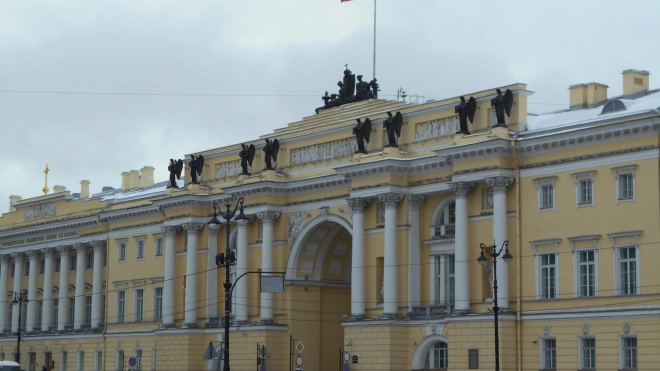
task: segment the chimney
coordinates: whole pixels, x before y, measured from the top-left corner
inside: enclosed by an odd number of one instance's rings
[[[59,185],[55,185],[53,188],[53,193],[58,193],[66,191],[66,187],[64,186]]]
[[[115,190],[114,189],[114,188],[110,186],[105,186],[101,188],[103,193],[107,192]]]
[[[130,173],[128,172],[123,172],[121,173],[122,179],[121,191],[125,190],[130,189],[130,183],[129,185],[130,179]]]
[[[140,187],[144,188],[149,187],[154,185],[153,172],[154,174],[154,167],[148,166],[144,166],[140,171]]]
[[[129,189],[131,189],[136,188],[140,186],[140,174],[138,170],[132,170],[130,171],[129,182]]]
[[[570,93],[570,108],[572,109],[591,108],[599,105],[599,103],[607,101],[607,92],[608,86],[600,83],[592,82],[590,83],[573,85],[569,87]]]
[[[86,180],[83,180],[80,182],[81,186],[80,197],[81,199],[90,197],[89,196],[89,189],[90,181]]]
[[[649,77],[650,73],[648,71],[644,70],[641,71],[632,69],[622,71],[623,79],[623,95],[625,96],[633,94],[642,91],[649,91]]]
[[[22,200],[22,197],[17,195],[12,195],[8,198],[10,199],[9,212],[13,212],[17,210],[15,208],[14,206],[18,201]]]

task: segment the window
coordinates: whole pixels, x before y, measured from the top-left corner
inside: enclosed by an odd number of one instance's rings
[[[25,268],[23,274],[25,276],[29,276],[30,265],[30,261],[27,261],[25,264]]]
[[[139,322],[144,320],[144,290],[142,289],[136,289],[135,292],[135,312],[134,321]]]
[[[580,205],[587,205],[587,204],[591,205],[593,202],[593,181],[589,179],[584,180],[580,180],[578,183],[578,190],[579,194],[578,203]]]
[[[163,256],[163,238],[159,238],[161,237],[155,239],[155,256]]]
[[[77,371],[84,371],[84,351],[78,351],[77,367]]]
[[[580,340],[579,369],[596,369],[596,342],[595,338],[581,338]]]
[[[126,246],[125,242],[120,242],[118,245],[118,261],[125,261],[126,259]]]
[[[541,344],[542,349],[541,352],[541,369],[556,369],[556,339],[542,339]]]
[[[67,351],[62,351],[60,354],[60,371],[66,371],[67,369]]]
[[[38,303],[38,315],[36,329],[37,327],[40,331],[41,330],[42,324],[43,304],[43,300],[39,300]]]
[[[70,258],[70,265],[69,270],[71,271],[75,271],[77,267],[77,254],[73,254]]]
[[[154,309],[153,320],[162,320],[162,314],[163,294],[163,288],[161,287],[154,287]]]
[[[60,271],[61,262],[61,258],[59,257],[57,257],[55,261],[54,271],[55,273],[59,273]]]
[[[137,371],[141,371],[142,369],[142,350],[140,349],[135,349],[134,354],[135,359],[136,357],[137,363],[137,367],[134,369]]]
[[[58,299],[54,299],[53,302],[53,318],[52,322],[54,327],[57,328],[58,326],[58,315],[59,301]]]
[[[143,259],[144,257],[144,240],[138,240],[136,243],[136,258],[139,259]]]
[[[538,192],[538,211],[541,212],[542,211],[555,210],[555,182],[558,176],[551,176],[553,177],[548,177],[533,179],[536,183],[537,188]]]
[[[635,165],[627,165],[629,166],[624,166],[612,168],[613,173],[614,171],[616,182],[616,197],[617,203],[621,202],[630,201],[635,201],[635,179],[634,175],[635,169],[639,166]]]
[[[125,321],[125,299],[126,299],[125,295],[125,291],[117,291],[117,304],[116,323],[120,323]]]
[[[87,325],[91,325],[92,309],[92,296],[85,296],[85,313],[84,324]]]
[[[86,269],[93,269],[94,253],[87,253],[86,256]]]
[[[542,254],[538,255],[539,261],[539,276],[540,288],[539,293],[540,299],[552,299],[556,298],[557,290],[557,278],[556,273],[557,269],[556,262],[556,253],[551,253],[549,254]]]
[[[106,298],[105,294],[102,295],[101,306],[101,316],[99,320],[99,323],[105,323],[106,309]]]
[[[67,325],[71,326],[74,324],[75,312],[75,298],[69,298],[69,305],[68,320]]]
[[[123,350],[117,350],[116,353],[115,363],[115,367],[114,369],[118,371],[124,371],[124,354]]]
[[[578,261],[579,287],[578,296],[581,297],[590,297],[596,295],[596,275],[595,250],[590,250],[577,251]]]
[[[448,366],[448,350],[447,343],[443,342],[436,342],[431,348],[427,354],[425,358],[424,369],[446,369]]]
[[[438,304],[444,304],[450,306],[448,313],[455,304],[455,255],[439,255],[437,258],[437,270],[438,274],[437,279],[437,288],[438,292],[436,297],[438,298]]]
[[[637,337],[621,337],[621,369],[635,369],[638,367],[637,350]]]
[[[621,247],[617,247],[618,268],[619,272],[618,273],[619,281],[618,288],[619,294],[626,295],[637,294],[637,250],[637,246],[623,246]]]
[[[42,275],[44,274],[45,270],[45,259],[40,259],[39,274]]]
[[[101,371],[103,362],[103,354],[101,350],[97,350],[95,353],[95,363],[94,370],[97,371]]]
[[[453,238],[455,235],[455,202],[451,202],[443,208],[442,207],[438,220],[434,223],[433,230],[433,238]]]

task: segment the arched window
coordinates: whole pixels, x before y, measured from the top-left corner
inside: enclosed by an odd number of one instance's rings
[[[601,114],[606,114],[621,111],[623,111],[627,109],[626,105],[620,100],[616,99],[609,101],[603,108],[601,112]]]
[[[433,227],[433,238],[437,239],[440,238],[454,238],[455,234],[455,200],[447,203],[437,212],[435,220]]]
[[[448,365],[448,346],[446,342],[435,342],[429,349],[424,359],[424,369],[447,369]]]

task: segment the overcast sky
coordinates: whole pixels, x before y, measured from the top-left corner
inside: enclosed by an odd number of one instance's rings
[[[373,1],[307,0],[192,1],[4,1],[0,2],[0,157],[5,174],[0,186],[0,212],[6,212],[12,193],[27,198],[41,195],[46,163],[51,170],[48,185],[64,185],[73,192],[79,192],[81,179],[91,180],[91,193],[100,192],[102,186],[121,186],[121,172],[154,165],[156,181],[167,180],[167,160],[199,151],[250,140],[315,112],[325,91],[335,92],[345,64],[355,73],[372,79]],[[595,81],[609,85],[609,96],[622,93],[621,71],[630,68],[651,71],[651,88],[660,87],[655,78],[660,72],[660,49],[657,29],[660,1],[505,1],[378,0],[376,76],[381,86],[381,98],[394,99],[400,86],[410,94],[431,98],[445,98],[518,82],[526,83],[535,94],[530,98],[530,113],[567,108],[569,84]]]

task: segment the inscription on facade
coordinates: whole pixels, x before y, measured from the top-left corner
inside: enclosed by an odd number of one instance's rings
[[[459,129],[459,121],[458,116],[454,116],[446,118],[420,123],[416,125],[416,132],[415,141],[421,141],[434,138],[438,138],[448,136],[453,136]]]
[[[221,163],[216,166],[216,172],[217,178],[226,178],[238,176],[242,172],[241,163],[240,159],[235,161]]]
[[[74,237],[79,235],[79,230],[74,230],[76,231],[63,232],[55,234],[48,235],[29,238],[10,241],[2,243],[2,247],[7,247],[38,242],[45,241],[49,241],[58,239],[70,237]]]
[[[29,220],[40,220],[47,216],[55,216],[56,212],[55,203],[44,203],[46,204],[36,205],[27,208],[24,213],[24,220],[28,221]]]
[[[345,138],[345,139],[293,149],[291,152],[291,166],[295,166],[322,161],[343,158],[343,157],[352,156],[357,149],[357,141],[353,138]]]

